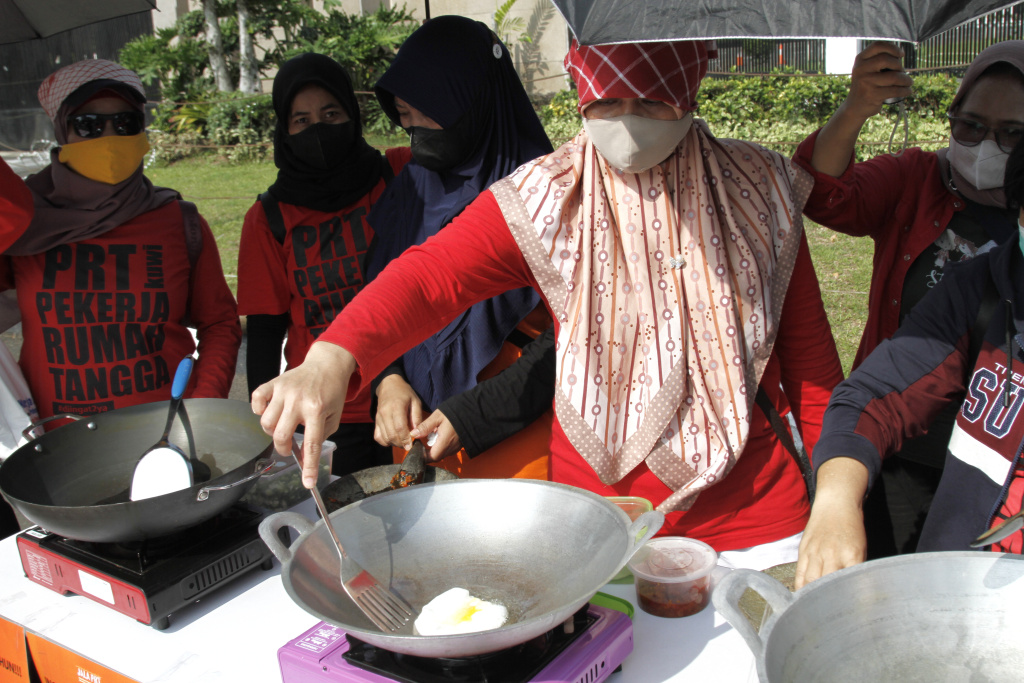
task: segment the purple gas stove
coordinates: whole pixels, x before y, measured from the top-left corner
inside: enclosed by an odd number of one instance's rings
[[[366,644],[337,627],[321,622],[278,650],[283,683],[385,683],[396,681],[407,683],[431,683],[455,681],[465,683],[601,683],[617,670],[633,648],[632,621],[621,612],[595,605],[585,605],[566,623],[534,639],[503,651],[465,658],[426,658],[391,652]]]

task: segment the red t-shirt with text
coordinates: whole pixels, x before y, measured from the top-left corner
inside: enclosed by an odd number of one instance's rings
[[[361,289],[365,281],[365,258],[375,232],[366,220],[370,210],[386,187],[383,178],[372,190],[353,204],[334,212],[325,212],[285,203],[279,203],[285,227],[284,243],[279,243],[271,231],[261,203],[257,201],[246,214],[239,249],[238,282],[238,309],[240,315],[278,315],[288,312],[289,318],[284,354],[288,369],[301,364],[309,348],[343,308]],[[343,423],[371,422],[369,386],[346,402],[341,419]],[[409,148],[392,148],[385,155],[396,175],[411,157]]]

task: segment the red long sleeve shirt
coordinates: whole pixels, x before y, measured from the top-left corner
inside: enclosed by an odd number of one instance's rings
[[[89,414],[170,398],[171,383],[178,362],[197,349],[191,334],[182,322],[187,313],[197,331],[199,355],[186,396],[227,398],[231,386],[241,335],[235,302],[224,277],[216,241],[205,221],[201,221],[203,246],[193,269],[190,265],[180,203],[172,201],[99,236],[52,248],[42,254],[8,257],[22,315],[23,345],[19,361],[42,418],[59,413]]]
[[[10,247],[22,234],[31,221],[34,211],[31,193],[27,187],[1,157],[0,160],[0,254]]]
[[[937,154],[916,148],[908,148],[899,156],[883,154],[863,162],[850,164],[839,178],[815,171],[811,163],[818,131],[802,142],[793,158],[793,162],[814,175],[814,187],[804,208],[805,215],[820,224],[851,236],[870,236],[875,243],[868,307],[868,318],[853,365],[857,368],[878,344],[892,336],[899,326],[905,277],[912,264],[945,230],[955,213],[964,209],[964,202],[947,189],[942,179]]]
[[[350,385],[350,392],[369,381],[390,360],[450,321],[467,306],[515,287],[537,286],[491,192],[485,192],[445,229],[420,246],[409,249],[356,297],[319,339],[344,347],[356,357],[360,371]],[[755,408],[743,456],[723,481],[701,494],[689,511],[669,514],[660,533],[700,538],[720,551],[742,548],[784,538],[804,529],[809,507],[799,469],[774,434],[766,417]],[[831,390],[843,377],[808,251],[805,243],[801,248],[784,307],[778,340],[760,385],[783,415],[789,412],[788,397],[808,451],[816,441]],[[615,485],[605,486],[574,448],[556,421],[551,442],[551,480],[578,486],[603,495],[643,496],[658,505],[670,491],[643,463]]]

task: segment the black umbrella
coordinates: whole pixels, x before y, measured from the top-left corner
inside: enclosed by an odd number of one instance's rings
[[[156,8],[156,0],[0,0],[0,44],[15,43],[49,36],[78,27],[126,15],[149,11]]]
[[[1002,8],[1016,4],[1021,0],[656,0],[552,0],[581,44],[599,44],[681,39],[850,37],[899,41],[918,42]]]

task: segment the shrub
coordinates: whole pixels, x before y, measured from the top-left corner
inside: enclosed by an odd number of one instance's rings
[[[740,76],[704,79],[697,97],[699,108],[697,114],[706,121],[715,136],[751,140],[790,156],[798,143],[824,124],[845,98],[849,89],[849,76],[789,76],[778,73],[765,77]],[[908,117],[908,145],[936,149],[945,146],[949,136],[945,112],[958,86],[957,79],[943,74],[915,75],[913,94],[904,103]],[[579,131],[582,122],[576,110],[577,94],[574,89],[558,92],[540,111],[540,118],[553,144],[560,145]],[[889,140],[897,123],[899,105],[887,105],[881,116],[872,117],[861,132],[856,154],[859,161],[887,151]],[[903,146],[904,126],[899,123],[892,141],[894,152]]]
[[[271,95],[267,94],[253,96],[240,93],[220,93],[211,106],[207,124],[209,130],[208,137],[211,144],[229,146],[226,155],[233,161],[261,160],[267,158],[268,152],[272,147],[276,118],[271,101]]]

